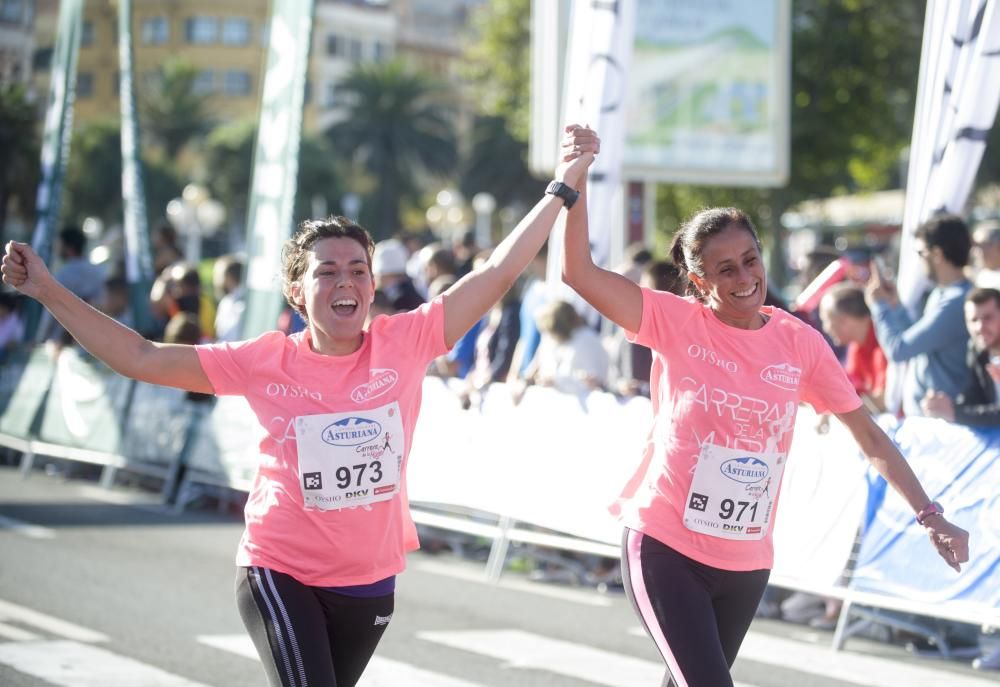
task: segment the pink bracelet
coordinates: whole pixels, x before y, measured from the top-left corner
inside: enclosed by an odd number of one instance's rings
[[[916,521],[923,526],[925,523],[925,519],[930,516],[935,514],[942,515],[944,511],[943,507],[936,501],[932,501],[918,512],[915,517]]]

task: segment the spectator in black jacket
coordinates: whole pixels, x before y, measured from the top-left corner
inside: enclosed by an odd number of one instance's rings
[[[968,295],[964,304],[965,320],[971,337],[967,357],[967,361],[971,374],[970,379],[964,390],[953,402],[949,396],[939,391],[929,391],[923,402],[924,414],[972,426],[987,427],[1000,426],[1000,291],[992,288],[974,288]]]

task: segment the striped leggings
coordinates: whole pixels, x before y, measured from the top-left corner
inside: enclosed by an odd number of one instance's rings
[[[394,594],[372,598],[356,598],[305,585],[286,574],[259,567],[238,568],[236,584],[237,603],[242,619],[262,661],[270,687],[353,687],[360,678],[392,616],[394,604]]]
[[[766,586],[769,575],[768,569],[743,572],[723,570],[702,564],[683,555],[653,538],[627,528],[623,536],[622,573],[626,593],[666,663],[667,672],[662,685],[669,687],[733,687],[730,671]]]

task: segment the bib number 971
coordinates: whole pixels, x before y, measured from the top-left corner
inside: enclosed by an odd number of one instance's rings
[[[370,470],[368,474],[368,482],[374,484],[382,480],[383,475],[381,462],[376,460],[369,463],[356,464],[351,466],[340,466],[335,472],[335,476],[337,480],[337,488],[344,489],[350,487],[353,481],[355,487],[360,487],[366,472]]]
[[[756,517],[758,502],[740,501],[734,501],[728,498],[721,501],[719,515],[721,519],[728,520],[732,518],[737,522],[740,522],[749,509],[749,521],[754,522]]]

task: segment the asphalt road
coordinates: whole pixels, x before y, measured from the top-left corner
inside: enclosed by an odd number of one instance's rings
[[[93,481],[52,477],[38,470],[25,479],[10,465],[0,467],[0,685],[7,687],[193,687],[264,686],[263,674],[245,636],[235,608],[233,555],[241,530],[240,514],[206,509],[175,514],[157,505],[155,496],[133,488],[100,489]],[[658,657],[622,593],[535,582],[508,572],[497,585],[484,580],[484,564],[447,554],[415,553],[398,583],[395,616],[362,683],[365,687],[412,685],[417,687],[658,685],[662,671]],[[831,634],[777,621],[756,621],[733,672],[739,687],[804,687],[930,685],[945,687],[996,687],[1000,675],[973,672],[965,662],[915,658],[900,647],[852,638],[844,652],[830,651]]]

